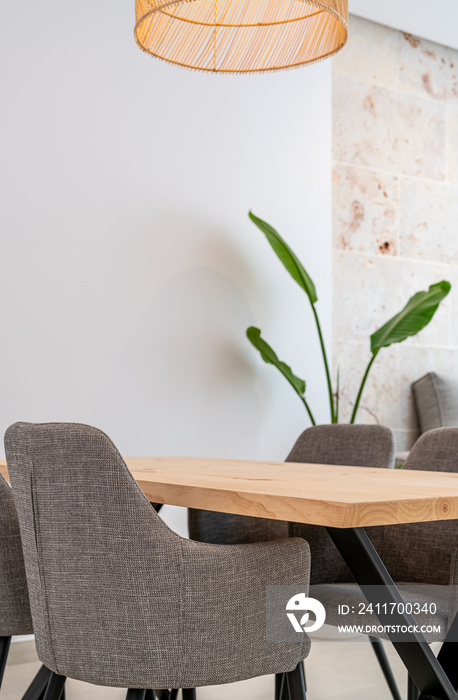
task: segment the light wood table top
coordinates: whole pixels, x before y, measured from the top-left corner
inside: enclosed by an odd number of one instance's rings
[[[150,501],[217,511],[342,528],[451,519],[458,519],[458,474],[407,470],[397,470],[342,466],[179,457],[138,457],[126,458],[126,462],[138,484]],[[7,476],[5,460],[0,462],[0,472]]]

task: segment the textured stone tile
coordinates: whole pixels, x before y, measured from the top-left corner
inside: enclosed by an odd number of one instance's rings
[[[448,106],[446,112],[446,174],[448,182],[458,187],[458,108]]]
[[[392,258],[360,255],[335,251],[333,255],[333,306],[334,310],[333,333],[335,339],[351,339],[365,342],[371,334],[402,309],[412,295],[421,290],[425,290],[432,284],[446,278],[450,266],[438,265],[425,265],[420,263]],[[446,299],[429,325],[416,336],[405,341],[410,344],[437,345],[437,337],[441,339],[440,345],[450,345],[451,301]]]
[[[362,82],[393,88],[399,83],[399,56],[402,34],[383,25],[372,22],[354,15],[349,16],[349,40],[344,49],[334,56],[332,68],[333,73],[344,75],[351,78],[357,77]]]
[[[351,43],[334,59],[333,72],[333,191],[334,365],[339,361],[342,372],[342,420],[348,420],[364,366],[370,356],[368,336],[402,308],[414,293],[442,279],[452,282],[452,292],[442,304],[432,322],[418,335],[379,353],[363,397],[363,409],[357,420],[384,422],[396,431],[398,451],[409,449],[418,435],[410,384],[431,369],[458,375],[458,119],[457,52],[357,18],[351,17]],[[388,254],[382,254],[383,237],[388,243]]]
[[[402,32],[396,32],[400,38],[398,58],[399,71],[398,88],[402,91],[416,94],[433,99],[454,103],[458,103],[458,51]]]
[[[352,166],[336,163],[333,170],[333,226],[334,248],[338,249],[385,255],[396,255],[398,248],[399,179],[391,174],[356,166]]]
[[[457,357],[458,355],[458,266],[453,265],[449,267],[447,274],[447,279],[451,282],[452,287],[447,300],[450,308],[450,345],[456,349]]]
[[[434,350],[437,348],[451,348],[454,344],[451,337],[452,317],[452,292],[443,300],[430,323],[419,333],[415,336],[409,338],[403,343],[408,346],[415,346],[430,347]],[[450,282],[450,266],[445,271],[443,266],[430,267],[426,265],[418,265],[416,272],[417,274],[412,277],[415,286],[413,291],[426,290],[429,285],[444,279]]]
[[[418,438],[419,434],[418,430],[412,429],[404,430],[393,430],[395,437],[396,448],[396,452],[409,451],[412,447]]]
[[[368,256],[336,251],[333,255],[333,338],[355,340],[369,343],[369,335],[402,307],[403,295],[397,280],[399,269],[393,258]]]
[[[342,75],[333,75],[333,155],[335,160],[356,165],[363,165],[395,173],[418,176],[436,180],[443,180],[445,176],[445,107],[439,103],[360,82]]]
[[[399,222],[400,242],[400,255],[405,257],[422,259],[428,261],[440,261],[448,263],[458,263],[458,187],[452,187],[448,185],[411,178],[402,179],[400,190],[400,218]]]
[[[393,346],[382,350],[375,361],[365,387],[360,404],[357,416],[357,423],[378,423],[387,425],[391,427],[398,427],[400,419],[397,381],[397,348]],[[335,367],[340,366],[340,422],[349,422],[364,371],[371,356],[368,343],[354,342],[350,340],[335,340],[333,346],[333,361]]]

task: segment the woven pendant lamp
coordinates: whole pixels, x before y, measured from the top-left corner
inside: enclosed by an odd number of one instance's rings
[[[348,0],[136,0],[135,40],[143,51],[180,66],[217,73],[256,73],[299,67],[330,56],[339,50],[347,40]]]

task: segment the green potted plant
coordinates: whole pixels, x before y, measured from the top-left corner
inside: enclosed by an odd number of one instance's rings
[[[396,343],[403,342],[407,337],[416,335],[420,331],[431,321],[442,300],[446,297],[452,287],[448,281],[441,281],[430,286],[428,290],[418,292],[411,297],[400,311],[370,336],[370,344],[371,356],[363,374],[353,406],[350,423],[355,421],[366,382],[373,364],[378,354],[382,349]],[[282,237],[271,225],[249,212],[250,219],[263,233],[277,256],[291,276],[306,294],[310,303],[315,321],[325,369],[329,402],[331,423],[339,423],[339,371],[334,392],[328,359],[316,304],[318,298],[315,286],[311,278],[298,258]],[[247,329],[246,333],[250,342],[259,352],[264,361],[276,367],[292,387],[302,402],[313,425],[317,424],[306,398],[306,383],[293,372],[290,366],[280,360],[271,346],[262,338],[260,329],[252,326]]]

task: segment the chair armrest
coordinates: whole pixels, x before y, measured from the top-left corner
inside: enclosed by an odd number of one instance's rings
[[[301,538],[307,541],[309,545],[311,554],[311,566],[310,581],[311,585],[322,584],[350,582],[354,580],[347,566],[327,532],[325,527],[307,524],[290,522],[289,527],[289,533],[290,537]]]
[[[242,545],[215,545],[182,540],[183,569],[182,598],[187,655],[187,665],[193,668],[194,685],[212,684],[212,673],[208,666],[203,667],[199,678],[198,666],[202,666],[202,659],[214,660],[214,682],[232,682],[237,679],[291,670],[308,654],[310,643],[306,634],[293,642],[274,642],[266,640],[266,586],[298,585],[307,595],[309,582],[310,554],[308,543],[298,538],[273,542]],[[188,656],[195,656],[195,664]]]

